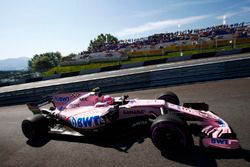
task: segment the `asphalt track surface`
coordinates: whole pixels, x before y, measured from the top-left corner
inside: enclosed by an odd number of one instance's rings
[[[9,92],[28,89],[35,88],[45,87],[48,86],[66,84],[80,82],[84,81],[100,79],[105,78],[121,76],[132,74],[135,74],[149,72],[168,69],[178,68],[191,66],[209,64],[217,62],[221,62],[237,60],[242,59],[249,59],[250,57],[250,53],[245,53],[241,54],[237,54],[228,56],[217,57],[198,59],[184,61],[154,65],[141,67],[125,69],[113,71],[96,73],[86,75],[82,75],[73,77],[61,78],[51,80],[28,83],[16,85],[1,87],[0,88],[0,93]]]
[[[11,166],[41,166],[45,167],[50,166],[75,166],[73,167],[82,166],[127,166],[166,166],[170,167],[179,166],[222,166],[233,167],[250,166],[250,104],[250,78],[237,79],[194,84],[190,85],[184,85],[173,87],[128,92],[124,93],[130,95],[130,98],[154,98],[159,94],[167,90],[176,92],[182,102],[196,102],[204,101],[210,104],[210,110],[215,111],[231,125],[237,134],[243,149],[238,152],[227,153],[223,154],[216,152],[207,152],[195,146],[193,153],[184,157],[168,158],[163,155],[155,148],[147,134],[143,133],[133,133],[133,135],[125,135],[110,140],[71,136],[67,135],[50,135],[48,139],[36,142],[28,141],[23,135],[21,131],[21,123],[24,118],[32,115],[24,105],[5,107],[0,108],[0,167]],[[114,94],[119,96],[122,94]]]

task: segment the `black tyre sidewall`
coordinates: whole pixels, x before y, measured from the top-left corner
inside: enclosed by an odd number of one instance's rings
[[[40,114],[36,115],[33,115],[35,116],[28,118],[24,120],[23,119],[22,125],[22,129],[23,133],[28,139],[33,140],[44,137],[46,137],[48,133],[48,119],[42,115]]]
[[[29,139],[33,139],[36,134],[35,129],[31,121],[27,120],[24,120],[22,123],[22,130],[24,135]]]
[[[178,97],[175,93],[171,92],[164,92],[166,93],[162,93],[158,98],[158,99],[165,100],[167,102],[178,105],[180,104],[179,98]]]
[[[154,145],[160,150],[166,154],[175,154],[188,152],[193,146],[193,139],[191,134],[185,122],[180,119],[177,117],[176,116],[162,115],[163,116],[159,116],[152,125],[151,128],[151,138]],[[175,147],[169,147],[167,146],[172,144],[170,143],[158,143],[161,142],[158,135],[162,132],[166,131],[176,133],[174,134],[180,138],[177,139],[181,142]]]

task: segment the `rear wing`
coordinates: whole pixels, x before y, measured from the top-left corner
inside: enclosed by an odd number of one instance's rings
[[[32,111],[33,114],[40,114],[42,113],[40,109],[40,107],[44,106],[48,104],[52,103],[55,108],[55,105],[53,101],[53,97],[49,96],[47,97],[46,97],[42,99],[41,100],[36,102],[28,103],[27,106],[28,107],[30,111]]]
[[[30,111],[32,111],[33,114],[38,114],[43,112],[40,110],[40,106],[41,107],[48,104],[52,103],[54,108],[58,109],[60,111],[64,110],[68,104],[75,100],[81,96],[86,94],[89,92],[75,92],[71,93],[67,93],[55,94],[51,96],[46,97],[37,102],[29,103],[27,105]]]

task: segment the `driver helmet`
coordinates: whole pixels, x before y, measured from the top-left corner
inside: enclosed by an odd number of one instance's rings
[[[113,97],[109,96],[110,95],[107,95],[103,96],[103,102],[105,102],[109,104],[110,105],[111,105],[115,102],[114,101]]]

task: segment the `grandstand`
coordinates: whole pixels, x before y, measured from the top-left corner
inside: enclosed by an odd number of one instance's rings
[[[227,25],[221,25],[198,29],[178,31],[169,33],[165,33],[155,34],[144,38],[132,39],[121,40],[116,43],[106,43],[99,45],[94,48],[92,53],[86,52],[83,51],[71,60],[67,62],[63,62],[62,65],[75,65],[76,61],[79,62],[76,64],[87,64],[93,62],[121,61],[126,60],[130,57],[138,57],[167,55],[169,53],[174,52],[178,52],[194,50],[208,49],[220,47],[225,46],[230,46],[234,49],[238,44],[245,43],[250,43],[250,24],[243,22]]]

